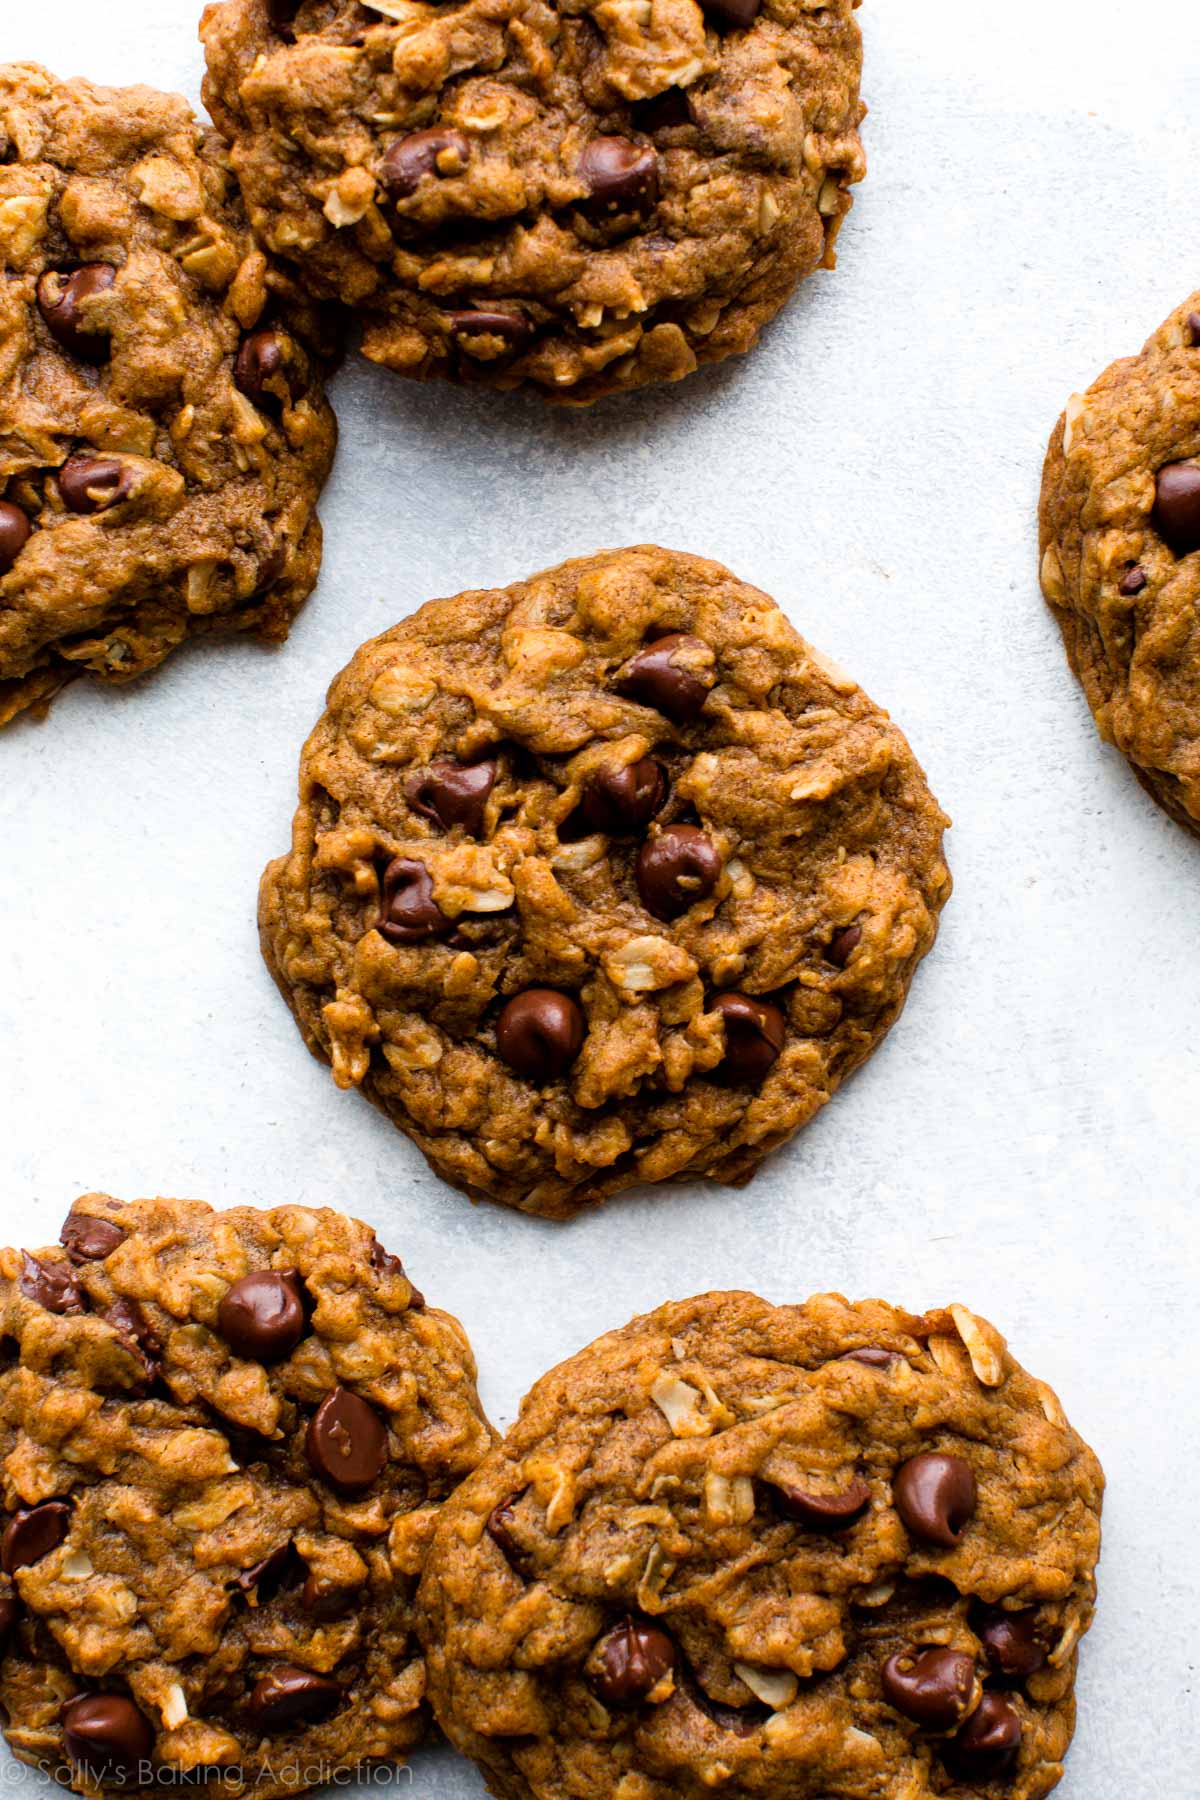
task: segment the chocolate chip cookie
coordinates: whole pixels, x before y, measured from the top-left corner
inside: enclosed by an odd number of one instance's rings
[[[330,688],[327,710],[304,749],[291,852],[266,869],[259,906],[264,955],[313,1052],[329,1060],[339,1086],[360,1088],[416,1141],[441,1176],[475,1195],[559,1217],[634,1184],[702,1174],[737,1183],[811,1117],[875,1047],[898,1014],[951,886],[940,843],[946,823],[902,734],[844,673],[811,650],[770,599],[713,562],[644,546],[578,559],[514,585],[433,602],[362,648]]]
[[[1038,1800],[1058,1783],[1073,1728],[1077,1644],[1092,1619],[1103,1476],[1095,1457],[1068,1424],[1054,1394],[1015,1363],[998,1331],[959,1305],[914,1316],[874,1300],[852,1306],[836,1294],[777,1308],[743,1292],[672,1303],[603,1338],[544,1377],[525,1400],[517,1424],[441,1512],[417,1602],[438,1723],[505,1800],[702,1800],[716,1791],[732,1800],[926,1800],[946,1795]]]
[[[835,238],[865,164],[859,135],[861,44],[853,0],[567,0],[373,0],[226,0],[205,12],[206,102],[227,137],[255,231],[319,295],[346,301],[363,315],[365,354],[403,374],[534,390],[573,403],[668,379],[749,348],[799,280],[832,261]]]
[[[321,542],[315,504],[333,456],[336,423],[322,395],[317,318],[254,244],[217,135],[198,126],[183,100],[142,87],[114,89],[58,80],[33,64],[0,67],[0,666],[0,725],[27,708],[42,712],[63,685],[82,674],[121,683],[155,667],[187,637],[237,631],[279,641],[317,578]]]
[[[1178,822],[1200,834],[1200,431],[1200,299],[1197,292],[1149,340],[1140,355],[1116,362],[1082,395],[1073,396],[1051,439],[1043,477],[1040,518],[1041,583],[1102,736],[1121,750],[1152,797]]]
[[[415,1582],[439,1504],[492,1441],[475,1396],[473,1357],[457,1320],[427,1308],[400,1265],[364,1225],[332,1211],[291,1206],[215,1212],[199,1202],[152,1199],[127,1204],[93,1193],[75,1203],[54,1249],[0,1252],[0,1443],[4,1514],[0,1521],[0,1697],[8,1742],[22,1760],[47,1764],[80,1792],[162,1793],[164,1780],[219,1776],[219,1791],[273,1796],[331,1780],[339,1770],[399,1759],[423,1732],[425,1672],[412,1624]]]

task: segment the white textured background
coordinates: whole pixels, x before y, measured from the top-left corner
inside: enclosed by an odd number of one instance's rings
[[[202,1196],[218,1204],[333,1203],[373,1221],[435,1301],[460,1313],[478,1349],[487,1404],[503,1425],[538,1372],[636,1310],[708,1287],[745,1285],[781,1302],[829,1287],[919,1307],[959,1297],[1000,1324],[1023,1361],[1055,1386],[1110,1474],[1099,1619],[1083,1653],[1080,1726],[1063,1800],[1186,1799],[1200,1791],[1196,1720],[1198,1255],[1193,1209],[1200,1187],[1200,847],[1159,814],[1095,733],[1037,593],[1034,514],[1043,444],[1065,397],[1142,340],[1197,282],[1200,32],[1193,0],[867,1],[868,179],[842,237],[839,273],[815,278],[751,359],[582,415],[402,382],[359,364],[336,381],[343,447],[323,509],[327,548],[322,582],[281,652],[236,644],[182,654],[140,689],[109,694],[78,684],[44,724],[15,727],[0,744],[0,1128],[5,1158],[0,1223],[9,1241],[52,1242],[70,1199],[86,1189]],[[958,888],[901,1023],[866,1072],[744,1192],[673,1190],[626,1199],[567,1228],[478,1208],[439,1184],[403,1138],[309,1058],[259,959],[253,921],[258,873],[287,843],[298,751],[333,674],[361,641],[429,597],[511,580],[574,553],[646,539],[716,557],[768,591],[900,721],[956,823],[948,849]],[[194,0],[3,0],[2,55],[43,59],[61,74],[199,90]],[[435,1800],[481,1793],[472,1771],[440,1751],[416,1759],[414,1790]]]

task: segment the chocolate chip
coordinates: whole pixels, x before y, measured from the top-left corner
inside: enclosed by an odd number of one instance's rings
[[[881,1347],[871,1346],[863,1346],[843,1354],[838,1360],[855,1361],[875,1369],[887,1369],[894,1365],[899,1359],[896,1353]]]
[[[770,1002],[738,992],[720,994],[712,1003],[712,1010],[720,1014],[724,1022],[725,1050],[719,1069],[723,1078],[740,1083],[758,1083],[763,1080],[779,1056],[786,1038],[786,1020],[780,1009]]]
[[[675,1645],[665,1631],[648,1621],[629,1617],[620,1622],[599,1641],[589,1659],[588,1680],[598,1698],[609,1706],[624,1707],[640,1704],[676,1665]]]
[[[1182,557],[1200,548],[1200,463],[1178,462],[1163,467],[1158,472],[1152,521],[1156,529],[1176,557]]]
[[[582,1009],[572,997],[552,989],[539,987],[528,989],[509,1000],[501,1011],[496,1024],[497,1049],[502,1058],[515,1072],[531,1082],[544,1083],[562,1075],[578,1055],[583,1044],[586,1026]]]
[[[288,1356],[304,1335],[305,1317],[300,1278],[296,1271],[280,1272],[259,1269],[240,1278],[228,1288],[219,1305],[217,1323],[220,1335],[237,1356],[266,1365],[277,1362]]]
[[[1200,347],[1200,313],[1193,311],[1187,316],[1186,325],[1190,337],[1191,347]]]
[[[921,1453],[901,1465],[893,1479],[893,1498],[901,1520],[911,1535],[924,1542],[950,1548],[956,1547],[966,1526],[974,1515],[977,1503],[977,1489],[975,1477],[969,1465],[959,1456],[937,1453]]]
[[[273,30],[288,41],[293,43],[295,35],[292,28],[301,0],[267,0],[267,15]]]
[[[633,834],[645,828],[661,809],[667,797],[668,785],[665,769],[655,759],[647,757],[623,766],[607,765],[591,770],[585,778],[578,807],[572,822],[578,821],[585,831],[602,833],[616,837]]]
[[[446,316],[450,332],[457,337],[474,337],[493,336],[501,338],[512,348],[527,340],[533,328],[525,315],[507,311],[480,309],[467,309],[448,312]]]
[[[483,835],[486,803],[494,786],[497,772],[496,761],[487,760],[467,765],[450,759],[438,759],[424,772],[412,776],[407,783],[406,794],[411,806],[447,832],[460,825],[466,834],[477,838]]]
[[[711,839],[698,827],[680,824],[669,826],[644,844],[637,858],[635,874],[638,891],[644,906],[655,917],[664,921],[672,920],[712,893],[721,875],[722,859]]]
[[[58,487],[64,504],[69,511],[82,515],[94,514],[122,501],[129,495],[133,481],[132,470],[116,458],[79,453],[70,457],[58,471]]]
[[[627,664],[618,684],[620,693],[642,704],[653,707],[677,723],[687,722],[697,717],[705,705],[713,679],[711,674],[704,678],[690,665],[706,648],[698,638],[684,634],[671,634],[658,639],[641,650]]]
[[[798,1522],[810,1531],[831,1533],[845,1530],[862,1515],[870,1500],[870,1488],[865,1479],[856,1475],[842,1492],[835,1494],[815,1493],[790,1486],[774,1483],[777,1507],[785,1516]]]
[[[61,1711],[66,1754],[73,1763],[83,1766],[98,1780],[121,1781],[135,1778],[140,1765],[149,1758],[155,1740],[152,1727],[137,1706],[122,1694],[93,1694],[69,1701]]]
[[[310,1423],[306,1439],[306,1451],[309,1462],[316,1473],[347,1493],[358,1493],[369,1487],[379,1476],[387,1462],[387,1433],[383,1423],[373,1408],[347,1388],[338,1385],[322,1402]]]
[[[580,174],[588,189],[587,212],[597,215],[608,215],[627,211],[649,213],[657,203],[659,187],[657,157],[652,147],[638,145],[621,136],[600,136],[592,139],[584,149],[580,162]]]
[[[420,943],[451,929],[453,922],[443,914],[433,898],[433,882],[427,866],[416,858],[395,858],[387,865],[382,880],[381,908],[376,928],[388,942],[399,945]]]
[[[18,1278],[19,1291],[28,1299],[55,1314],[71,1316],[83,1313],[86,1309],[85,1299],[69,1266],[65,1263],[45,1263],[23,1251],[21,1272]]]
[[[702,0],[702,8],[706,14],[724,24],[737,28],[746,28],[753,22],[760,10],[761,0]]]
[[[686,91],[676,87],[670,87],[659,94],[632,104],[630,109],[631,117],[636,128],[648,134],[689,124],[692,120]]]
[[[515,1515],[514,1506],[521,1497],[521,1492],[509,1496],[492,1511],[486,1523],[486,1531],[510,1565],[519,1573],[526,1574],[530,1561],[528,1553],[519,1545],[514,1536]]]
[[[70,1523],[70,1508],[65,1502],[50,1501],[33,1507],[19,1509],[10,1518],[0,1539],[0,1570],[9,1575],[17,1569],[37,1562],[58,1547],[67,1535]]]
[[[826,952],[827,959],[837,967],[844,969],[861,940],[863,934],[861,925],[857,923],[835,930]]]
[[[400,1277],[408,1281],[410,1289],[409,1309],[414,1310],[422,1310],[426,1304],[423,1294],[415,1288],[407,1274],[400,1258],[383,1247],[377,1239],[373,1238],[370,1255],[371,1268],[388,1277]]]
[[[1144,570],[1139,566],[1134,566],[1127,571],[1121,579],[1118,585],[1118,592],[1125,597],[1135,597],[1143,591],[1148,584],[1148,578]]]
[[[985,1690],[979,1705],[962,1728],[946,1747],[946,1760],[961,1770],[967,1780],[976,1781],[1003,1776],[1015,1763],[1021,1740],[1022,1728],[1020,1716],[1016,1708],[1000,1694]]]
[[[450,128],[436,127],[415,132],[394,142],[384,156],[380,170],[380,180],[393,201],[406,198],[415,193],[423,176],[455,176],[463,172],[470,158],[470,145],[463,133]]]
[[[0,1653],[2,1653],[19,1617],[20,1603],[15,1593],[10,1592],[0,1595]]]
[[[123,1228],[108,1220],[90,1215],[72,1212],[65,1221],[60,1232],[60,1242],[66,1248],[69,1259],[74,1263],[104,1260],[123,1243],[127,1234]]]
[[[232,1584],[246,1596],[254,1606],[265,1604],[286,1586],[297,1584],[304,1566],[290,1539],[253,1566],[237,1573]]]
[[[89,323],[85,308],[90,299],[113,288],[116,271],[110,264],[97,263],[82,266],[72,271],[46,271],[38,280],[36,294],[38,309],[51,335],[60,346],[79,359],[95,363],[103,362],[109,354],[110,342],[107,331]]]
[[[27,515],[21,508],[8,501],[0,501],[0,576],[6,574],[14,565],[20,552],[31,535],[31,525]]]
[[[250,1694],[249,1708],[255,1726],[262,1731],[280,1731],[294,1724],[313,1724],[328,1718],[343,1700],[342,1690],[336,1682],[285,1663],[273,1669],[256,1683]]]
[[[157,1332],[136,1300],[121,1298],[112,1304],[102,1315],[103,1319],[150,1356],[157,1357],[162,1352],[162,1344]]]
[[[906,1650],[889,1658],[882,1670],[883,1693],[889,1704],[924,1729],[945,1733],[954,1729],[966,1715],[976,1691],[976,1672],[973,1658],[964,1652],[935,1647],[922,1650]]]
[[[995,1674],[1011,1680],[1021,1680],[1041,1669],[1047,1662],[1047,1651],[1038,1634],[1038,1614],[1035,1607],[1013,1611],[988,1607],[977,1629],[990,1667]]]
[[[354,1587],[332,1586],[313,1573],[309,1573],[304,1581],[300,1597],[300,1605],[304,1612],[319,1621],[328,1622],[343,1616],[352,1606],[360,1590]]]
[[[233,372],[234,384],[257,408],[269,417],[278,420],[285,408],[293,406],[303,390],[302,374],[295,362],[291,341],[275,328],[266,326],[249,333],[243,340],[236,355]]]

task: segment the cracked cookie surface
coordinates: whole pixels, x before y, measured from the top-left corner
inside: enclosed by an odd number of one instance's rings
[[[812,1116],[873,1049],[897,1016],[951,886],[940,848],[945,821],[902,734],[847,676],[808,647],[770,599],[713,562],[645,546],[577,559],[512,586],[436,601],[362,648],[330,688],[327,710],[303,751],[292,851],[267,867],[259,899],[263,953],[313,1052],[330,1061],[339,1086],[358,1086],[414,1140],[443,1177],[475,1195],[559,1217],[637,1183],[700,1175],[738,1182]]]
[[[1176,821],[1200,835],[1200,292],[1174,312],[1137,355],[1115,362],[1084,394],[1074,396],[1053,434],[1044,469],[1040,513],[1041,584],[1101,734],[1124,754],[1147,791]]]
[[[473,1356],[457,1320],[429,1308],[367,1226],[327,1209],[213,1210],[200,1202],[152,1199],[127,1204],[93,1193],[74,1204],[57,1247],[35,1253],[0,1250],[0,1446],[4,1511],[0,1523],[0,1698],[9,1745],[24,1761],[45,1762],[80,1792],[161,1793],[168,1774],[220,1772],[220,1791],[274,1796],[333,1779],[336,1770],[398,1759],[423,1735],[425,1671],[412,1623],[415,1582],[438,1506],[492,1442],[475,1393]]]
[[[0,725],[26,709],[43,710],[66,683],[83,674],[114,684],[151,670],[188,637],[241,631],[278,642],[317,578],[321,540],[315,505],[333,456],[336,427],[322,392],[319,321],[253,242],[219,137],[199,125],[182,99],[143,87],[109,88],[59,80],[33,64],[0,67],[0,600]]]
[[[833,259],[833,242],[866,166],[859,137],[861,44],[853,0],[452,0],[448,5],[411,0],[227,0],[205,12],[206,102],[227,137],[255,231],[320,295],[345,301],[362,313],[366,355],[405,374],[536,390],[577,403],[688,372],[749,348],[799,280]]]
[[[500,1800],[699,1800],[710,1794],[794,1800],[931,1800],[932,1796],[1036,1800],[1057,1785],[1073,1728],[1077,1643],[1092,1619],[1103,1476],[1095,1457],[1066,1422],[1054,1393],[1019,1367],[994,1328],[958,1305],[915,1316],[874,1300],[852,1305],[834,1294],[779,1308],[742,1292],[671,1303],[594,1343],[537,1382],[509,1433],[442,1511],[417,1600],[435,1713],[448,1738],[477,1763]]]

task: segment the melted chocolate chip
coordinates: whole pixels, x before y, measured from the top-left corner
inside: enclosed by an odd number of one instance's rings
[[[51,335],[61,347],[78,359],[94,363],[103,362],[109,354],[110,342],[107,332],[89,320],[88,301],[113,288],[116,270],[109,264],[96,263],[82,266],[70,272],[48,270],[38,280],[36,294],[38,309]]]
[[[217,1322],[219,1334],[237,1356],[266,1365],[285,1359],[300,1341],[305,1329],[305,1316],[301,1283],[296,1271],[281,1272],[259,1269],[248,1274],[229,1286],[219,1305]]]
[[[562,1076],[581,1051],[586,1029],[584,1014],[576,1001],[570,996],[548,988],[530,988],[509,999],[495,1023],[498,1053],[512,1069],[526,1080],[541,1084]]]
[[[675,1645],[665,1631],[649,1621],[628,1617],[610,1630],[596,1645],[588,1664],[588,1678],[593,1691],[605,1704],[616,1707],[627,1707],[639,1705],[676,1665]]]
[[[372,1407],[347,1388],[338,1385],[324,1400],[311,1420],[306,1437],[306,1452],[310,1464],[317,1474],[347,1493],[361,1493],[378,1478],[387,1463],[387,1434],[383,1423]]]
[[[1047,1660],[1047,1650],[1038,1633],[1039,1618],[1036,1607],[1012,1611],[989,1607],[984,1611],[977,1628],[989,1666],[993,1673],[1008,1680],[1020,1681],[1044,1667]]]
[[[724,1022],[726,1048],[718,1070],[723,1078],[737,1083],[758,1084],[764,1079],[780,1054],[786,1038],[786,1020],[781,1010],[770,1002],[737,991],[718,995],[712,1003],[712,1010],[720,1014]]]
[[[722,859],[711,839],[698,827],[679,824],[668,826],[644,844],[637,858],[635,874],[639,894],[647,911],[660,920],[671,921],[710,895],[716,886],[722,870]]]
[[[405,793],[413,809],[431,819],[447,832],[460,825],[466,834],[478,838],[483,835],[486,803],[492,791],[497,773],[497,763],[491,759],[467,765],[450,759],[437,759],[425,772],[410,777]]]
[[[948,1548],[957,1546],[967,1525],[975,1513],[977,1502],[976,1480],[970,1466],[959,1456],[935,1453],[922,1453],[905,1462],[897,1471],[893,1480],[893,1499],[902,1522],[911,1535],[924,1542]]]
[[[1012,1770],[1017,1758],[1022,1734],[1020,1715],[1010,1701],[997,1693],[985,1690],[979,1705],[959,1732],[945,1747],[945,1760],[971,1782],[1000,1778]]]
[[[775,1484],[774,1489],[777,1507],[785,1516],[799,1523],[807,1530],[825,1533],[839,1532],[847,1529],[860,1518],[870,1502],[871,1490],[865,1479],[856,1475],[845,1489],[835,1494],[816,1493],[791,1486]]]
[[[1176,557],[1183,557],[1200,548],[1200,464],[1192,462],[1177,462],[1161,468],[1158,473],[1152,520],[1155,528]]]
[[[296,1585],[301,1578],[304,1566],[290,1539],[250,1568],[241,1571],[235,1576],[233,1585],[244,1594],[253,1606],[264,1605],[286,1587]]]
[[[69,511],[81,515],[92,515],[127,499],[133,483],[133,472],[117,458],[79,453],[70,457],[58,471],[58,487],[64,504]]]
[[[475,338],[487,336],[500,337],[511,349],[524,342],[531,334],[533,328],[525,315],[507,311],[483,309],[467,309],[448,312],[446,316],[450,332],[457,337]]]
[[[280,1731],[294,1724],[313,1724],[328,1718],[343,1701],[342,1691],[336,1682],[291,1665],[279,1665],[256,1683],[250,1694],[249,1709],[253,1722],[259,1730],[270,1732]]]
[[[436,177],[457,176],[465,170],[470,156],[470,144],[462,133],[452,128],[436,127],[415,132],[394,142],[385,154],[380,169],[380,179],[390,198],[399,201],[415,193],[423,177],[430,175]]]
[[[1186,326],[1190,340],[1191,347],[1200,347],[1200,313],[1193,311],[1187,315]]]
[[[669,634],[646,646],[630,660],[618,682],[618,690],[627,697],[658,710],[678,724],[695,719],[704,707],[713,679],[710,671],[703,677],[691,665],[706,648],[699,639],[685,634]]]
[[[929,1731],[944,1732],[953,1730],[967,1714],[976,1690],[975,1663],[969,1654],[945,1648],[933,1647],[921,1650],[906,1650],[888,1659],[882,1670],[883,1693],[889,1704],[915,1723]]]
[[[304,1581],[300,1597],[300,1604],[304,1612],[319,1621],[328,1622],[343,1616],[352,1606],[360,1589],[352,1587],[332,1586],[313,1573],[309,1573]]]
[[[838,1360],[855,1361],[875,1369],[889,1369],[900,1359],[896,1353],[878,1346],[863,1346],[843,1354]]]
[[[235,386],[261,411],[277,421],[285,409],[294,405],[302,392],[302,374],[295,362],[290,340],[274,327],[266,326],[249,333],[243,340],[235,358],[233,374]]]
[[[32,528],[28,517],[21,508],[8,501],[0,501],[0,577],[10,571],[30,536]]]
[[[523,1575],[527,1572],[530,1561],[528,1554],[519,1544],[514,1536],[515,1514],[514,1507],[522,1495],[518,1492],[509,1496],[494,1509],[487,1520],[486,1531],[512,1568]]]
[[[0,1540],[0,1568],[6,1574],[12,1574],[16,1569],[36,1563],[60,1545],[67,1535],[70,1524],[70,1508],[65,1502],[49,1501],[36,1506],[19,1509],[10,1517]]]
[[[69,1259],[75,1264],[106,1259],[123,1243],[127,1234],[123,1228],[109,1220],[85,1214],[72,1212],[65,1221],[60,1232],[60,1242],[66,1248]]]
[[[377,1239],[373,1238],[370,1255],[371,1268],[390,1278],[399,1276],[408,1281],[411,1292],[409,1306],[411,1310],[422,1310],[426,1304],[423,1294],[415,1288],[407,1274],[400,1258],[383,1247]]]
[[[147,1719],[132,1701],[122,1694],[94,1694],[72,1700],[62,1708],[65,1753],[74,1764],[85,1767],[97,1780],[122,1781],[133,1779],[137,1775],[139,1766],[149,1758],[154,1744],[154,1733]]]
[[[1125,573],[1118,584],[1118,592],[1124,597],[1136,597],[1148,586],[1148,578],[1144,570],[1139,566],[1135,565]]]
[[[425,863],[413,858],[395,858],[387,865],[382,880],[381,907],[376,929],[391,943],[401,945],[420,943],[450,930],[453,922],[442,913],[433,896],[433,880]]]
[[[745,28],[752,24],[760,10],[762,0],[702,0],[702,8],[706,15],[725,25],[737,28]]]
[[[863,933],[861,925],[856,923],[839,929],[835,931],[826,952],[827,959],[838,968],[844,969],[861,941]]]
[[[621,136],[601,136],[591,140],[585,148],[580,163],[580,174],[588,189],[587,211],[598,217],[630,211],[646,214],[657,204],[659,187],[657,157],[652,147],[636,144]]]
[[[21,1272],[18,1278],[19,1291],[29,1300],[58,1315],[79,1315],[87,1309],[85,1300],[68,1263],[46,1263],[23,1251]]]
[[[137,1300],[122,1298],[112,1304],[101,1317],[122,1335],[151,1357],[160,1356],[162,1349],[162,1342]]]
[[[667,799],[668,785],[665,769],[655,759],[647,757],[623,766],[602,766],[589,772],[583,784],[579,805],[572,819],[586,831],[617,837],[635,834],[646,827],[661,809]]]

